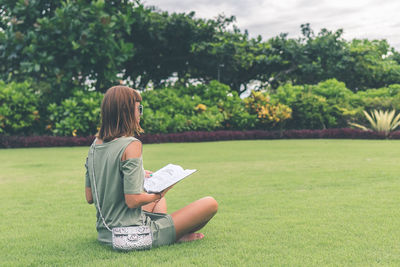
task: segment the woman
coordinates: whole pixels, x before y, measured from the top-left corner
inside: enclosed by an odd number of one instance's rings
[[[143,131],[139,125],[142,108],[140,104],[142,98],[136,90],[123,86],[116,86],[109,89],[105,95],[101,107],[101,128],[93,145],[90,149],[86,165],[86,201],[91,204],[98,199],[91,193],[96,189],[101,210],[106,223],[111,228],[121,226],[150,225],[153,235],[153,246],[167,245],[177,241],[181,242],[197,240],[203,238],[203,234],[195,232],[202,228],[217,212],[218,204],[211,196],[200,199],[169,215],[167,211],[165,196],[169,188],[158,194],[149,194],[143,191],[143,178],[151,179],[151,172],[144,171],[142,160],[142,145],[140,141],[132,136]],[[112,234],[105,226],[97,211],[97,222],[98,240],[107,244],[112,244]],[[94,188],[93,174],[87,163],[94,162],[93,170],[95,174],[96,188]]]

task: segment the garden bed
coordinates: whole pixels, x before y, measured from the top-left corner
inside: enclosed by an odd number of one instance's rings
[[[203,131],[161,134],[144,134],[138,137],[144,144],[156,143],[179,142],[196,142],[213,141],[236,140],[282,139],[309,139],[314,138],[318,139],[322,138],[331,139],[386,139],[383,133],[346,128],[341,129],[309,130],[298,130],[272,131],[259,130],[239,131],[229,131],[225,130],[208,132]],[[86,146],[90,145],[95,136],[79,137],[38,136],[10,136],[0,135],[0,148],[42,147],[80,146]],[[387,139],[400,139],[400,130],[390,134]]]

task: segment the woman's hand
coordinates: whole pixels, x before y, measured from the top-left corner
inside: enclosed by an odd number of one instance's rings
[[[152,177],[152,173],[154,172],[146,170],[145,171],[145,178],[149,178]]]

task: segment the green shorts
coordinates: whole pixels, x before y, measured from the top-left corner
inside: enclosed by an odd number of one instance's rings
[[[152,230],[153,238],[153,246],[155,247],[159,246],[173,244],[176,240],[176,233],[174,224],[172,218],[169,214],[159,213],[154,213],[143,211],[146,217],[146,221],[145,224],[150,226]]]

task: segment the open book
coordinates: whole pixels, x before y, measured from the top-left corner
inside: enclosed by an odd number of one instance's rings
[[[152,177],[144,179],[144,188],[146,192],[151,193],[156,193],[161,192],[165,189],[183,179],[196,171],[197,170],[185,170],[180,166],[172,164],[168,164],[162,168],[152,174]]]

